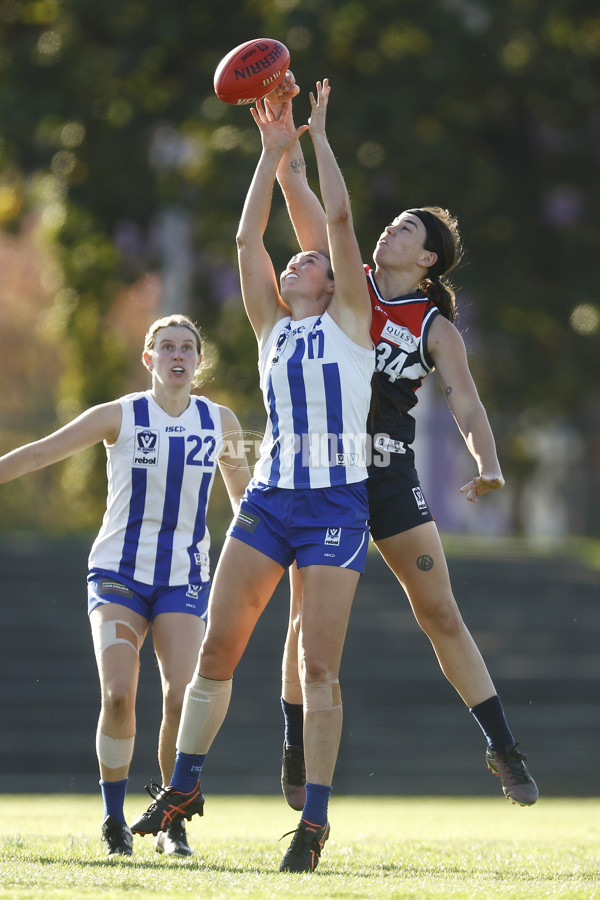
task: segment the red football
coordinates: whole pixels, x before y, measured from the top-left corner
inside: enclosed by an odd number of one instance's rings
[[[249,105],[269,94],[283,79],[290,63],[290,55],[286,46],[279,41],[267,38],[260,38],[245,42],[234,49],[223,58],[216,69],[214,79],[214,90],[221,101],[236,105]]]

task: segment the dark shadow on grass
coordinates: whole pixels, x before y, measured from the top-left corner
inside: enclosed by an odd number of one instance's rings
[[[475,879],[492,883],[513,882],[548,884],[562,883],[571,881],[596,883],[597,874],[593,871],[532,873],[528,871],[484,870],[474,872],[473,867],[445,865],[438,866],[395,863],[391,861],[363,866],[360,871],[352,870],[352,879],[360,879],[366,882],[388,877],[401,877],[413,880],[459,878],[470,884]],[[41,855],[28,857],[28,862],[51,866],[61,863],[69,863],[82,869],[103,870],[114,868],[124,874],[129,870],[133,871],[162,873],[177,868],[202,874],[254,875],[263,876],[271,863],[266,859],[263,864],[234,865],[207,861],[206,859],[171,859],[142,860],[134,858],[88,859],[64,857],[60,859]],[[335,859],[328,859],[311,874],[314,878],[333,877],[348,877],[349,869],[336,863]],[[281,873],[282,878],[293,878],[307,873],[287,873]],[[276,861],[272,870],[273,875],[278,872]]]
[[[217,874],[252,874],[263,875],[266,867],[254,864],[244,865],[230,865],[211,863],[205,860],[188,858],[184,859],[174,858],[150,860],[142,860],[134,857],[83,859],[75,856],[58,859],[54,857],[30,855],[27,863],[37,863],[50,866],[67,863],[86,869],[105,869],[116,868],[120,871],[135,870],[153,872],[163,872],[179,868],[200,873],[211,872]]]

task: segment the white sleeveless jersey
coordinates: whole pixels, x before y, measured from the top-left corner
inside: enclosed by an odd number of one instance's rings
[[[326,311],[321,315],[295,320],[288,317],[276,322],[259,358],[260,382],[268,418],[260,456],[254,471],[254,480],[279,488],[321,488],[359,482],[366,478],[366,430],[376,353],[358,345],[342,331]]]
[[[210,538],[206,525],[206,510],[223,441],[220,411],[217,405],[206,398],[192,395],[188,409],[178,417],[168,416],[149,391],[127,395],[119,399],[122,409],[122,423],[117,442],[106,445],[108,486],[107,507],[101,528],[89,554],[89,568],[122,574],[148,585],[174,585],[200,584],[209,580],[209,555]]]

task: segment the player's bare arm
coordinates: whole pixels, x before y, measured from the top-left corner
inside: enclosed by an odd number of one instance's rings
[[[328,78],[316,83],[316,94],[310,93],[311,111],[309,131],[314,146],[318,169],[320,187],[327,219],[327,230],[331,264],[335,278],[335,293],[328,310],[339,326],[358,344],[371,350],[372,344],[369,332],[371,317],[371,306],[360,253],[354,231],[349,196],[343,177],[326,135],[326,115],[330,89]]]
[[[76,453],[104,440],[111,444],[117,440],[121,425],[122,411],[119,402],[113,401],[89,409],[70,423],[46,437],[18,448],[0,457],[0,484],[67,458]]]
[[[300,248],[305,251],[315,249],[323,253],[327,251],[327,239],[326,216],[320,201],[309,185],[306,174],[306,164],[300,143],[297,139],[283,154],[277,172],[277,178],[282,189],[290,217]],[[285,78],[279,87],[265,98],[276,118],[281,116],[284,102],[290,101],[300,92],[292,72],[288,70]],[[294,129],[293,117],[290,112],[289,129]]]
[[[250,480],[251,474],[247,459],[242,428],[237,418],[230,408],[220,406],[221,422],[224,441],[224,450],[218,461],[219,467],[228,495],[235,516],[237,512],[246,487]]]
[[[259,101],[250,111],[260,131],[263,149],[246,198],[236,238],[243,300],[249,319],[261,348],[276,321],[289,313],[279,294],[277,279],[271,259],[264,245],[264,236],[270,213],[273,187],[279,162],[284,151],[309,126],[303,126],[290,135],[288,125],[288,118],[291,114],[290,106],[285,107],[280,119],[275,119],[271,111]]]
[[[479,474],[460,490],[472,501],[476,502],[478,496],[504,486],[504,481],[497,455],[495,441],[484,406],[481,402],[469,368],[464,342],[455,325],[439,315],[432,324],[428,340],[428,349],[435,363],[437,378],[459,429],[471,454],[477,463]]]

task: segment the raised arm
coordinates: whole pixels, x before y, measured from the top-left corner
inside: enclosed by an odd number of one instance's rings
[[[309,130],[315,151],[319,176],[319,184],[325,210],[330,258],[335,280],[335,293],[329,308],[330,313],[340,326],[354,341],[370,349],[372,345],[369,333],[371,318],[371,306],[360,253],[354,230],[349,195],[341,172],[327,138],[325,127],[326,113],[330,89],[328,78],[322,82],[317,82],[316,98],[311,92],[311,117],[309,123]]]
[[[296,139],[283,155],[277,170],[277,178],[284,195],[289,215],[302,251],[312,250],[327,251],[327,237],[326,216],[320,201],[309,185],[306,174],[306,165],[300,142]],[[292,73],[288,71],[283,83],[266,98],[275,117],[279,119],[285,100],[291,100],[299,91]],[[295,131],[292,116],[289,116],[290,129]]]
[[[308,126],[289,132],[290,104],[285,104],[281,117],[277,120],[268,106],[264,106],[259,102],[250,110],[261,133],[262,151],[245,202],[236,238],[242,295],[248,317],[261,347],[276,321],[289,313],[280,296],[277,279],[271,259],[264,246],[264,235],[270,214],[273,188],[278,165],[285,150]]]
[[[122,413],[120,404],[116,400],[89,409],[70,423],[46,437],[18,448],[0,457],[0,483],[8,482],[30,472],[35,471],[62,460],[103,440],[113,444],[118,437],[121,425]]]
[[[471,454],[478,466],[478,475],[461,488],[467,499],[476,503],[478,497],[488,492],[502,487],[504,482],[497,454],[495,441],[488,418],[469,369],[464,341],[454,325],[442,316],[437,316],[431,326],[428,339],[428,349],[435,363],[438,380],[457,425]]]

